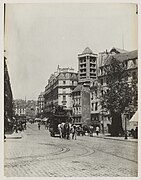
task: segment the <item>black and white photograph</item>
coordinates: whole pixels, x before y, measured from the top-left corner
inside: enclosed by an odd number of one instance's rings
[[[7,2],[3,3],[4,16],[3,17],[3,78],[4,76],[3,85],[4,89],[3,98],[3,144],[4,148],[3,155],[4,160],[3,165],[4,173],[4,177],[52,177],[64,178],[69,177],[73,178],[120,177],[138,177],[139,170],[138,165],[138,113],[138,19],[138,3],[98,3],[86,2],[72,2],[16,3],[11,3]]]

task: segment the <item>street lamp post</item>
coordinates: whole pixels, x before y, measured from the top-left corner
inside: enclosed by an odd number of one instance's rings
[[[124,113],[125,117],[125,139],[128,139],[127,134],[127,113],[128,115],[127,111],[128,109],[126,107],[125,111],[125,115]]]
[[[125,113],[125,139],[127,139],[127,118]]]
[[[105,133],[104,128],[104,121],[103,112],[103,108],[102,111],[102,116],[103,128],[103,135]]]

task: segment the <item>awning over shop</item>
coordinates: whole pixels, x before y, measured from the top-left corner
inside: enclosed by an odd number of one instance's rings
[[[136,112],[130,120],[129,123],[130,129],[135,129],[138,125],[138,111],[136,111]]]
[[[136,112],[131,119],[130,122],[138,122],[138,111],[136,111]]]

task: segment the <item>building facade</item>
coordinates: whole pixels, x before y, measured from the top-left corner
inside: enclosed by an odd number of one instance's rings
[[[91,117],[90,106],[90,89],[88,85],[85,85],[81,84],[79,85],[74,89],[72,93],[73,103],[73,112],[72,114],[75,124],[84,125],[89,125],[91,124],[90,119],[91,119],[90,115]]]
[[[17,100],[13,100],[13,110],[14,108],[15,115],[17,119],[17,120],[22,121],[33,119],[35,118],[36,112],[36,101],[32,100],[28,100],[28,101],[20,99],[15,99]]]
[[[78,80],[78,76],[76,72],[74,72],[74,69],[70,68],[59,68],[58,66],[57,72],[56,72],[53,74],[51,76],[46,87],[45,88],[44,96],[45,100],[45,107],[44,109],[45,113],[50,112],[53,108],[53,106],[55,106],[59,105],[65,107],[63,108],[71,112],[72,110],[72,96],[71,94],[73,90],[77,85]]]
[[[104,92],[108,90],[107,85],[108,81],[105,70],[106,66],[110,64],[112,58],[118,59],[119,63],[124,63],[128,72],[129,75],[127,81],[130,83],[133,79],[137,80],[137,61],[138,57],[137,54],[137,50],[129,52],[125,50],[113,47],[109,52],[107,50],[103,52],[101,52],[97,55],[96,53],[93,53],[91,49],[87,47],[83,52],[83,53],[78,55],[78,85],[74,90],[72,93],[73,99],[73,119],[74,117],[76,123],[79,124],[90,124],[94,126],[94,127],[99,126],[102,132],[108,132],[108,129],[111,124],[111,119],[110,114],[103,106],[102,108],[101,99],[102,97]],[[87,96],[87,100],[83,98],[82,91],[86,85],[89,87],[89,96]],[[87,117],[84,118],[88,120],[85,122],[81,119],[87,114]],[[90,112],[90,115],[86,113],[85,109],[87,109],[87,112]],[[129,119],[133,116],[131,115]],[[90,110],[88,110],[89,108],[90,106]],[[133,114],[134,114],[136,110],[135,110]],[[136,106],[135,109],[137,109]]]
[[[93,125],[94,127],[99,126],[102,132],[108,132],[111,124],[111,120],[110,113],[102,106],[101,101],[103,95],[106,90],[108,93],[108,86],[107,88],[108,80],[106,74],[105,68],[110,65],[113,58],[117,59],[121,63],[125,65],[129,75],[127,80],[129,83],[134,80],[137,81],[138,59],[137,50],[129,52],[122,49],[117,48],[113,48],[108,52],[107,50],[98,54],[93,53],[91,49],[87,47],[81,54],[78,54],[78,74],[73,71],[73,69],[67,68],[58,68],[56,72],[50,76],[47,86],[45,88],[44,96],[45,104],[44,108],[45,112],[49,112],[56,105],[61,105],[66,109],[72,111],[72,116],[76,124],[87,125]],[[134,111],[130,117],[130,119],[137,109],[137,105]]]
[[[78,54],[78,83],[81,84],[88,83],[89,85],[91,80],[92,81],[97,78],[97,54],[93,53],[91,49],[88,47],[86,48],[85,48],[83,52],[81,53],[83,54]]]
[[[86,47],[82,53],[83,54],[78,54],[78,85],[74,90],[72,93],[73,99],[73,117],[75,121],[76,124],[89,125],[93,124],[92,123],[91,120],[96,118],[91,118],[92,114],[97,114],[98,110],[97,105],[96,99],[93,98],[94,93],[90,87],[94,85],[94,84],[97,79],[97,59],[98,57],[96,53],[92,53],[94,52],[88,47]]]
[[[99,93],[99,106],[100,108],[99,119],[101,123],[103,129],[104,127],[104,131],[107,131],[110,124],[110,119],[109,112],[103,110],[102,106],[100,104],[100,97],[104,95],[102,94],[109,89],[107,87],[108,81],[105,70],[111,63],[113,58],[117,60],[118,62],[123,64],[125,68],[125,72],[126,70],[128,72],[128,76],[126,80],[129,84],[134,81],[135,81],[137,86],[138,79],[137,81],[138,72],[138,54],[137,50],[128,52],[128,51],[123,50],[116,48],[112,48],[110,52],[104,52],[100,54],[99,59],[100,65],[99,63],[98,74],[98,79],[99,87],[101,87]],[[137,103],[133,108],[134,110],[128,114],[128,120],[130,120],[133,115],[137,110]],[[124,128],[124,114],[123,117],[123,130]],[[129,123],[129,122],[130,121],[126,122]]]
[[[37,115],[39,116],[43,113],[44,107],[44,94],[42,91],[38,97],[37,104]]]
[[[13,96],[11,86],[10,79],[8,71],[8,69],[6,61],[6,57],[4,57],[4,128],[5,132],[10,131],[12,131],[13,126],[14,122],[13,117]]]
[[[36,113],[36,101],[34,100],[27,100],[26,103],[26,118],[27,120],[31,120],[35,119]]]
[[[18,114],[19,117],[26,116],[26,101],[21,99],[17,99],[19,100],[13,100],[13,106],[16,117]]]

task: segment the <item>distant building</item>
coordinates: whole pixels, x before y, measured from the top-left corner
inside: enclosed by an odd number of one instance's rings
[[[14,114],[16,122],[15,123],[21,122],[25,122],[26,118],[26,101],[21,99],[15,99],[17,100],[13,100],[13,108],[14,112],[15,116]]]
[[[71,68],[59,68],[58,66],[57,72],[56,72],[50,76],[47,86],[46,85],[44,94],[45,102],[45,113],[50,112],[50,111],[53,107],[54,106],[59,105],[64,107],[64,109],[68,110],[70,113],[72,110],[72,96],[71,94],[73,90],[77,85],[78,79],[77,73],[73,71],[75,70]]]
[[[13,106],[15,114],[15,115],[19,120],[23,120],[28,119],[26,120],[30,119],[34,119],[35,118],[36,106],[36,101],[32,100],[28,100],[28,101],[20,99],[15,99],[17,100],[13,100],[14,108]]]
[[[15,115],[17,115],[21,117],[24,116],[26,116],[26,101],[21,99],[17,99],[19,100],[13,100],[14,109]]]
[[[40,116],[43,111],[44,107],[44,94],[42,91],[38,97],[37,104],[37,115]]]
[[[26,119],[35,119],[36,113],[36,101],[34,100],[28,100],[26,103]]]

